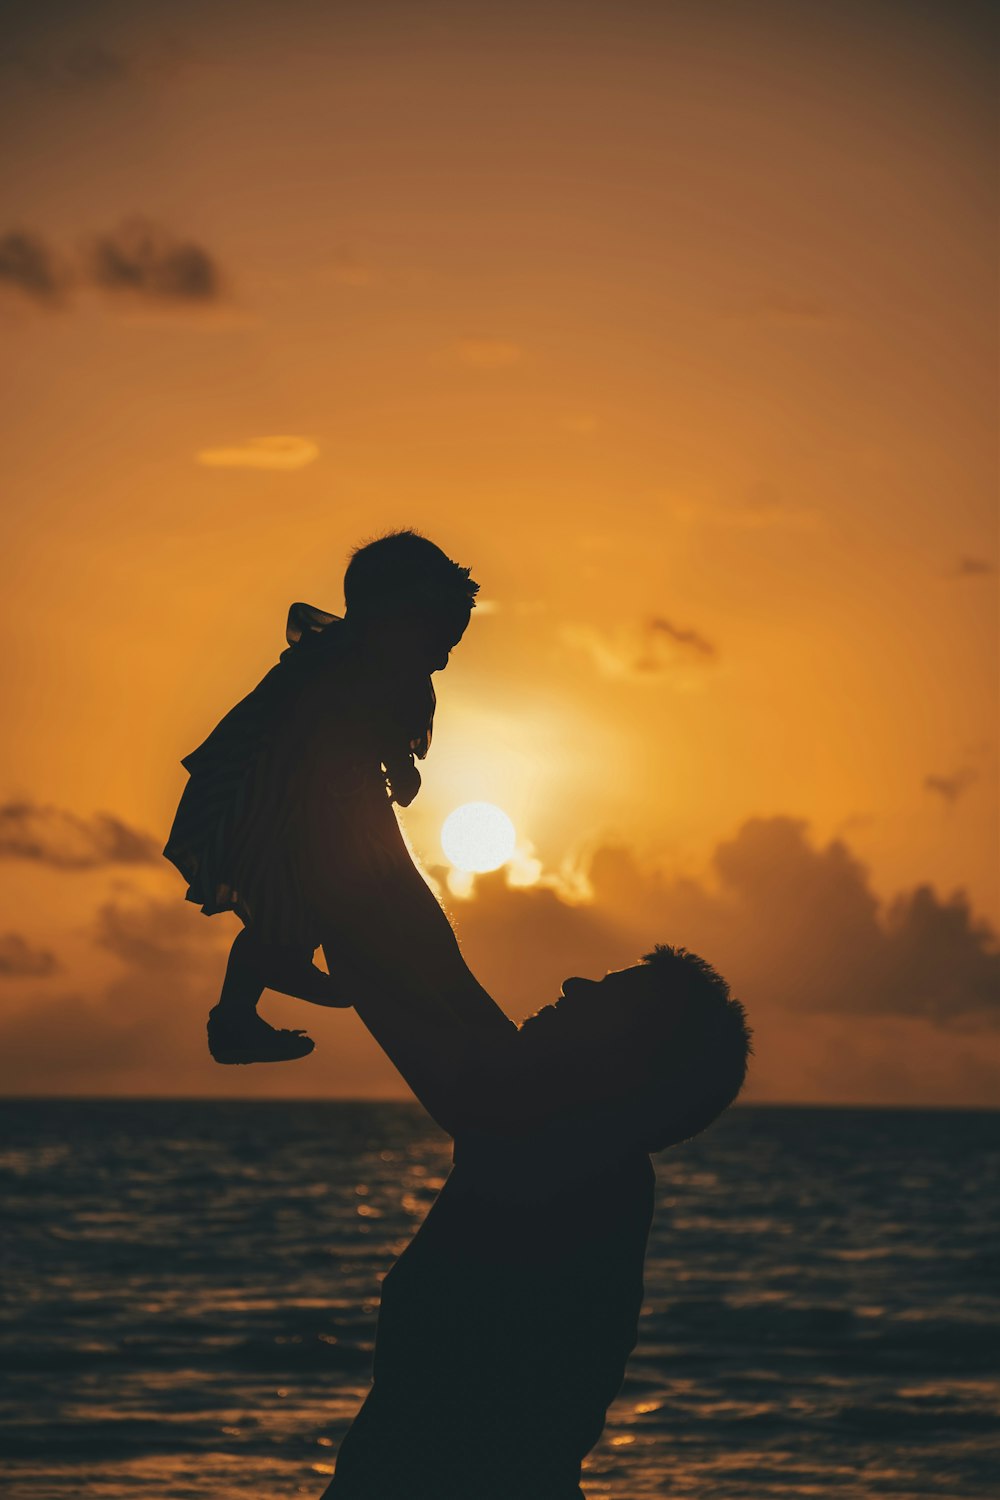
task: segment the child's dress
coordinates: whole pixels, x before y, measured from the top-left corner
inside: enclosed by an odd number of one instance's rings
[[[348,896],[354,908],[366,885],[397,873],[412,873],[412,864],[389,799],[408,803],[420,782],[412,757],[424,758],[430,745],[435,704],[434,688],[428,675],[383,669],[376,675],[360,658],[346,621],[305,604],[291,606],[286,632],[288,648],[258,686],[223,718],[206,740],[181,761],[189,775],[164,853],[188,881],[187,899],[200,905],[206,915],[232,910],[265,942],[312,951],[336,928],[338,912]]]

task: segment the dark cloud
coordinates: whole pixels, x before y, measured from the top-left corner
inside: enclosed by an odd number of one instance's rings
[[[68,305],[66,294],[74,283],[97,288],[113,294],[163,306],[203,308],[218,303],[223,297],[224,279],[217,261],[206,248],[194,241],[179,238],[152,220],[133,218],[114,230],[94,237],[73,269],[38,235],[17,228],[0,237],[0,282],[33,300],[37,304],[52,307]]]
[[[98,911],[95,932],[96,943],[127,964],[146,972],[161,968],[165,964],[178,973],[198,973],[207,955],[215,958],[223,925],[192,921],[192,907],[181,899],[170,901],[124,902],[116,899],[103,904]]]
[[[21,935],[14,933],[0,934],[0,977],[37,977],[51,974],[58,966],[54,955],[49,951],[32,947]]]
[[[995,570],[994,565],[986,559],[970,556],[962,556],[958,561],[953,576],[960,578],[980,577],[993,574]]]
[[[99,813],[88,819],[60,808],[23,801],[12,801],[0,807],[0,858],[24,859],[67,870],[84,870],[113,865],[132,865],[159,862],[161,855],[159,844],[148,835],[133,829],[111,814]]]
[[[95,1092],[120,1087],[130,1075],[144,1075],[151,1081],[159,1076],[159,1092],[173,1093],[180,1076],[204,1050],[204,1016],[222,977],[224,932],[181,901],[124,900],[103,907],[98,917],[97,940],[123,961],[123,974],[96,992],[53,995],[5,1018],[0,1027],[0,1080],[11,1092],[60,1090]]]
[[[68,285],[68,276],[47,244],[40,236],[23,230],[12,230],[0,238],[0,283],[17,290],[40,304],[54,306],[61,302]]]
[[[165,228],[148,219],[133,219],[125,222],[112,232],[97,237],[93,242],[88,259],[89,273],[96,286],[114,293],[124,293],[160,301],[204,304],[218,299],[222,289],[222,277],[216,261],[204,247],[193,241],[176,238]]]
[[[353,1013],[321,1011],[268,994],[261,1009],[278,1025],[308,1026],[321,1042],[319,1055],[279,1068],[219,1068],[208,1056],[205,1033],[207,1012],[217,999],[228,947],[238,927],[226,919],[207,919],[181,899],[151,900],[134,894],[117,897],[100,909],[96,929],[97,943],[118,960],[118,976],[98,987],[48,995],[0,1016],[0,1092],[11,1094],[114,1094],[230,1096],[355,1094],[400,1096],[406,1090]]]
[[[715,645],[691,628],[680,627],[661,617],[655,617],[648,622],[651,633],[665,636],[683,648],[688,649],[699,655],[714,659],[717,653]]]
[[[19,75],[35,85],[68,92],[100,90],[125,78],[129,71],[128,61],[121,51],[97,39],[59,46],[18,45],[9,41],[0,51],[0,68],[7,74]]]
[[[87,31],[96,23],[93,7],[67,7],[59,18],[41,16],[42,6],[37,3],[20,7],[23,15],[10,17],[0,46],[0,76],[68,96],[99,96],[131,80],[142,82],[149,78],[172,75],[187,66],[207,59],[174,36],[161,35],[134,40],[126,46],[102,36],[68,34],[78,22]]]
[[[997,1103],[1000,1099],[1000,959],[995,932],[975,917],[961,892],[945,899],[925,884],[883,902],[871,887],[868,872],[841,839],[817,846],[800,820],[777,817],[751,819],[716,849],[710,876],[698,881],[648,869],[625,847],[602,847],[589,864],[590,900],[575,900],[553,885],[511,889],[500,873],[478,879],[472,899],[450,903],[458,933],[471,967],[509,1013],[518,1019],[557,997],[563,979],[629,965],[657,941],[683,944],[713,963],[747,1005],[757,1038],[750,1097],[861,1102]],[[307,1026],[319,1043],[315,1057],[280,1070],[219,1070],[204,1052],[204,1017],[216,997],[235,922],[202,917],[178,895],[165,901],[116,896],[98,911],[94,939],[121,972],[113,981],[89,993],[52,995],[0,1020],[0,1087],[13,1091],[390,1095],[404,1092],[397,1077],[353,1014],[318,1010],[268,995],[262,1008],[278,1025]]]
[[[748,820],[734,838],[719,845],[713,858],[713,884],[643,870],[627,848],[599,849],[590,867],[593,902],[571,905],[550,889],[511,890],[496,876],[477,882],[475,898],[456,907],[459,929],[471,959],[498,985],[497,993],[522,1014],[557,994],[559,981],[575,971],[593,974],[631,961],[657,941],[685,944],[716,964],[745,999],[758,999],[790,1016],[919,1017],[939,1027],[1000,1026],[1000,951],[992,928],[976,920],[962,892],[944,900],[926,885],[884,904],[871,887],[867,870],[840,839],[816,848],[803,821],[778,817]]]
[[[928,774],[924,779],[923,785],[925,789],[939,795],[952,805],[960,798],[977,779],[977,773],[973,768],[964,767],[949,775]]]

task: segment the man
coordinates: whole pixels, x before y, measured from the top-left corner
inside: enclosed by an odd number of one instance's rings
[[[648,1155],[703,1130],[736,1096],[744,1079],[750,1038],[742,1008],[710,965],[682,949],[658,946],[639,963],[600,980],[568,979],[558,1000],[515,1028],[470,976],[465,1000],[454,980],[454,947],[443,965],[438,903],[419,897],[403,919],[394,907],[389,956],[359,963],[349,982],[358,1012],[430,1113],[455,1138],[454,1168],[425,1222],[383,1283],[372,1389],[341,1447],[325,1500],[579,1500],[581,1462],[599,1437],[637,1336],[644,1254],[653,1208],[654,1174]],[[415,954],[450,978],[435,992]]]

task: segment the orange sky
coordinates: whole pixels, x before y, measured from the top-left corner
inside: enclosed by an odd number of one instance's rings
[[[320,1017],[318,1054],[277,1080],[214,1070],[202,1055],[202,1020],[231,927],[183,907],[177,874],[145,857],[144,834],[161,844],[184,778],[177,762],[275,659],[293,598],[337,610],[347,549],[382,528],[413,523],[474,569],[486,603],[444,679],[436,741],[407,829],[419,854],[439,864],[438,827],[457,802],[484,797],[505,807],[543,868],[543,887],[518,893],[493,876],[454,911],[471,959],[513,1015],[545,1000],[566,972],[598,972],[657,940],[703,945],[758,1019],[757,1097],[994,1102],[1000,1098],[998,829],[995,108],[988,7],[845,4],[243,5],[210,4],[36,6],[11,27],[0,69],[0,325],[4,354],[4,736],[0,752],[0,1083],[9,1090],[356,1093],[397,1087],[353,1017]],[[141,836],[131,843],[89,820],[103,811]],[[268,1012],[302,1025],[301,1008],[276,1001]]]

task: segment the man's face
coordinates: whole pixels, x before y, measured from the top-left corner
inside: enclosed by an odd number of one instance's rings
[[[595,1103],[626,1096],[630,1090],[643,1086],[647,1080],[650,1049],[645,1040],[655,1013],[657,1054],[662,1057],[663,1039],[682,1014],[682,995],[664,991],[663,980],[646,964],[608,973],[599,981],[576,977],[565,980],[559,999],[522,1023],[532,1045],[544,1050],[556,1070]]]

